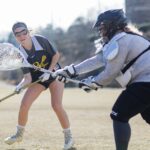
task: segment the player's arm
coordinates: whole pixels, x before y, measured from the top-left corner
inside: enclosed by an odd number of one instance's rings
[[[104,65],[103,58],[101,54],[97,54],[97,55],[85,60],[82,62],[74,66],[77,73],[77,74],[81,75],[79,74],[87,73],[91,71],[96,70],[96,69],[104,67]]]
[[[19,93],[22,87],[23,87],[28,84],[32,82],[32,78],[30,73],[29,72],[25,74],[24,75],[24,76],[20,83],[17,85],[15,91],[17,91]]]
[[[45,45],[43,45],[48,53],[49,53],[52,58],[50,66],[49,65],[49,70],[52,71],[53,71],[53,70],[58,62],[60,57],[60,55],[58,51],[49,41],[49,40],[43,37],[42,39],[42,43]]]
[[[77,65],[72,65],[74,64],[65,67],[62,69],[57,70],[54,74],[56,75],[54,76],[58,76],[58,75],[67,77],[72,78],[84,73],[87,73],[96,69],[100,68],[104,66],[104,63],[101,55],[99,55],[101,54],[97,55],[85,60],[85,61],[82,62]]]
[[[55,51],[57,52],[53,55],[52,59],[49,69],[50,71],[54,71],[53,70],[58,62],[60,57],[60,55],[58,51]]]

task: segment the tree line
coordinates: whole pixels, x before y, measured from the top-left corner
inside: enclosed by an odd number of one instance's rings
[[[56,28],[51,24],[47,24],[47,26],[45,27],[41,27],[37,28],[34,32],[38,34],[42,35],[48,38],[48,39],[52,44],[59,51],[61,55],[59,64],[60,63],[62,67],[72,64],[76,64],[94,55],[95,53],[94,41],[96,38],[96,33],[93,28],[94,21],[90,21],[83,17],[78,17],[67,30],[68,31],[65,31],[61,28]],[[0,78],[1,80],[5,80],[12,83],[13,84],[17,84],[22,79],[23,75],[20,69],[12,71],[10,71],[0,72]],[[4,42],[8,42],[18,46],[16,41],[13,35],[13,33],[9,33],[8,39]],[[84,78],[87,75],[83,75]],[[69,84],[70,87],[73,84]],[[3,42],[5,41],[0,41]]]

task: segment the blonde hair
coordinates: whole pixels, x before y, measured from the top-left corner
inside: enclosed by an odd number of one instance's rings
[[[127,24],[129,25],[125,27],[124,30],[126,32],[131,32],[141,35],[142,35],[144,34],[140,31],[138,29],[136,25],[129,23],[131,24]]]

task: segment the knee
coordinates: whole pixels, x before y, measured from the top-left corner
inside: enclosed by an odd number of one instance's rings
[[[112,111],[110,115],[110,117],[113,121],[117,121],[127,123],[129,120],[129,118],[124,116],[125,115],[122,115],[116,112]]]
[[[57,112],[61,111],[62,107],[62,105],[57,103],[52,103],[52,107],[55,112]]]

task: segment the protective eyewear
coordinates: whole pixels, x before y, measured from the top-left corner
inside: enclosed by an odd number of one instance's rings
[[[19,32],[14,32],[14,34],[16,37],[20,37],[22,35],[27,35],[28,31],[27,29],[24,29]]]

